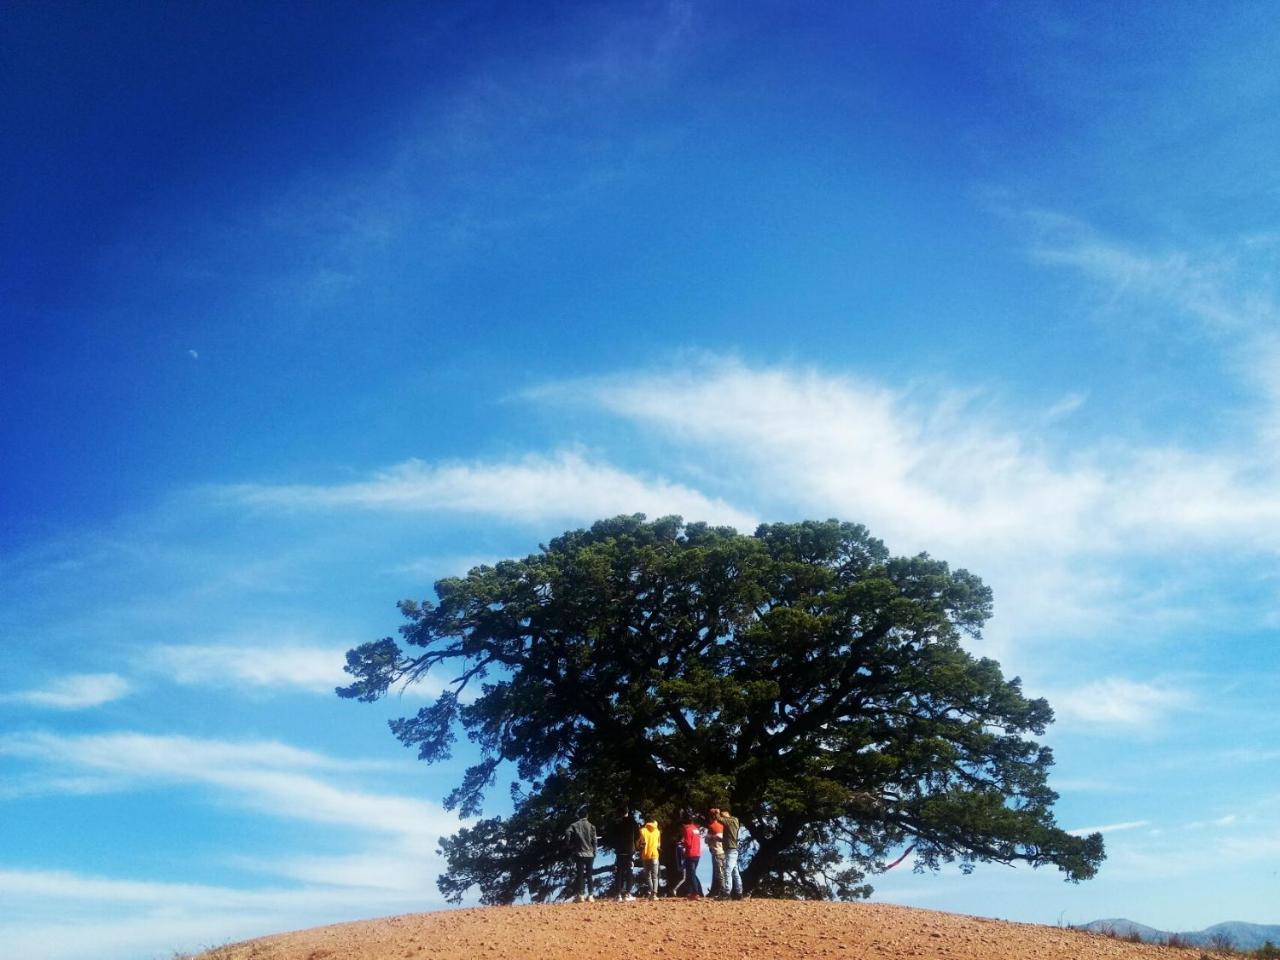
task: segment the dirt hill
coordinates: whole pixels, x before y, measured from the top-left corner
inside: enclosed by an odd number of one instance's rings
[[[201,955],[202,960],[496,960],[703,960],[711,955],[720,960],[781,960],[934,958],[942,960],[1094,960],[1105,958],[1199,958],[1199,952],[1129,943],[1086,932],[876,904],[844,904],[762,900],[731,902],[663,900],[472,909],[410,915],[316,928],[221,947]]]

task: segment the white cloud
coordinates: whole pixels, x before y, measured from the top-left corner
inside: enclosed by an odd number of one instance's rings
[[[419,898],[427,891],[435,891],[435,881],[444,868],[432,842],[419,842],[384,851],[377,850],[348,855],[300,855],[265,859],[253,856],[236,858],[236,865],[258,872],[291,879],[311,885],[328,885],[377,891],[392,891]]]
[[[229,889],[193,884],[129,881],[62,871],[0,869],[0,896],[12,896],[102,902],[171,905],[201,901],[212,907],[237,909],[254,907],[254,899],[262,892]]]
[[[688,487],[659,478],[645,479],[605,464],[591,462],[577,452],[568,452],[549,457],[529,456],[517,462],[492,464],[478,463],[430,465],[414,459],[383,470],[367,480],[335,485],[239,485],[225,489],[228,495],[247,504],[292,509],[356,508],[403,511],[450,511],[486,514],[520,522],[535,523],[550,519],[592,520],[621,513],[643,512],[653,516],[674,513],[751,530],[756,519],[721,500],[710,498]]]
[[[1244,237],[1232,243],[1178,248],[1150,249],[1108,238],[1079,220],[1053,212],[1035,211],[1024,215],[1038,232],[1030,254],[1042,263],[1075,269],[1096,283],[1112,303],[1158,305],[1165,336],[1194,334],[1223,354],[1261,402],[1255,418],[1261,459],[1272,461],[1280,455],[1280,340],[1275,331],[1280,319],[1280,306],[1272,267],[1280,239],[1276,235]]]
[[[560,386],[541,393],[592,403],[714,456],[718,462],[749,468],[750,485],[807,512],[833,511],[862,520],[904,550],[927,549],[993,557],[1034,549],[1038,555],[1104,554],[1161,547],[1172,540],[1240,542],[1268,549],[1280,535],[1280,486],[1258,475],[1257,464],[1244,457],[1208,456],[1174,448],[1119,451],[1100,442],[1057,457],[1026,422],[979,404],[974,396],[893,389],[851,377],[782,368],[755,368],[711,359],[702,368],[682,376],[644,375]]]
[[[319,646],[298,643],[266,646],[237,642],[225,643],[177,645],[163,644],[144,652],[138,659],[142,668],[162,675],[173,682],[183,685],[233,688],[237,690],[274,692],[291,690],[332,696],[336,687],[348,685],[353,678],[344,671],[345,652],[353,646]],[[413,698],[434,698],[447,688],[447,681],[439,672],[428,674],[401,688],[401,694]],[[464,691],[463,701],[474,697],[474,691]]]
[[[1237,814],[1228,814],[1209,820],[1199,820],[1190,822],[1185,825],[1184,829],[1191,830],[1200,830],[1214,828],[1223,828],[1235,826],[1239,821],[1241,817]]]
[[[96,673],[92,674],[75,674],[53,680],[44,687],[0,696],[0,701],[19,702],[34,706],[60,710],[78,710],[100,706],[126,696],[130,691],[130,685],[124,678],[114,673]]]
[[[706,357],[686,362],[680,375],[662,371],[548,385],[529,394],[534,399],[613,415],[682,450],[670,460],[716,465],[699,475],[706,490],[772,518],[836,516],[865,523],[898,554],[923,550],[978,572],[996,593],[996,616],[976,650],[1007,661],[1021,645],[1066,637],[1097,640],[1123,632],[1142,642],[1212,616],[1202,598],[1192,601],[1175,563],[1190,550],[1233,550],[1233,556],[1271,555],[1280,539],[1280,479],[1247,449],[1210,455],[1172,447],[1143,449],[1098,437],[1067,445],[1043,431],[1044,417],[1016,412],[983,395],[888,386],[861,378],[787,367],[752,367],[737,361]],[[1203,571],[1193,577],[1203,588]]]
[[[1081,515],[1093,505],[1103,480],[1088,468],[1055,469],[1029,441],[970,410],[971,398],[946,394],[929,403],[870,382],[800,370],[751,368],[712,360],[702,368],[682,376],[644,375],[579,385],[578,397],[731,462],[749,466],[752,484],[806,511],[832,511],[861,520],[905,549],[979,543],[1074,542]],[[1043,520],[1035,533],[1021,524],[1029,513]]]
[[[353,771],[376,769],[381,764],[337,759],[274,741],[227,741],[129,733],[69,736],[50,733],[25,733],[0,737],[0,755],[18,756],[49,765],[112,778],[117,785],[139,785],[151,782],[195,784],[214,787],[243,805],[274,816],[320,823],[338,824],[363,830],[434,840],[457,827],[458,820],[433,803],[405,797],[372,793],[332,784],[323,776],[341,774],[344,784]]]
[[[336,758],[273,741],[227,741],[129,733],[72,736],[31,732],[0,737],[0,756],[17,757],[53,770],[52,785],[72,775],[95,777],[119,790],[161,784],[188,784],[267,816],[324,825],[325,849],[363,839],[364,847],[346,855],[287,853],[267,858],[258,853],[228,854],[229,862],[300,886],[228,888],[194,884],[125,880],[58,871],[0,869],[0,911],[19,920],[12,927],[14,942],[43,944],[39,950],[20,955],[58,957],[84,955],[88,942],[102,949],[95,955],[137,956],[141,944],[154,951],[194,945],[205,930],[207,943],[333,921],[441,904],[434,897],[434,880],[443,868],[436,850],[440,836],[455,831],[461,822],[433,802],[351,786],[355,775],[383,765]],[[41,941],[42,917],[55,917],[64,933]],[[89,918],[69,925],[69,916]]]
[[[1280,539],[1280,482],[1244,452],[1211,456],[1174,447],[1137,449],[1098,439],[1059,453],[1042,431],[1047,420],[1066,415],[1084,400],[1072,394],[1041,416],[1018,415],[979,395],[889,387],[859,378],[786,367],[755,367],[707,356],[684,365],[685,373],[651,372],[544,386],[527,397],[609,414],[682,449],[666,461],[697,481],[640,477],[578,452],[528,456],[515,462],[430,464],[412,459],[360,481],[336,484],[242,485],[223,489],[238,502],[291,510],[353,508],[389,511],[463,511],[525,522],[584,521],[620,513],[674,514],[752,529],[757,517],[836,516],[864,522],[899,554],[925,550],[979,572],[996,590],[997,616],[980,652],[1006,657],[1015,639],[1094,635],[1129,627],[1146,636],[1204,612],[1187,609],[1173,583],[1138,586],[1131,573],[1135,560],[1164,563],[1181,548],[1233,548],[1269,552]]]
[[[275,741],[228,741],[134,733],[75,735],[33,732],[0,736],[0,754],[20,756],[92,770],[143,777],[163,777],[178,780],[220,775],[219,771],[236,771],[287,769],[342,771],[369,767],[364,763],[337,759]]]
[[[1089,398],[1086,392],[1074,391],[1064,396],[1046,411],[1043,418],[1047,423],[1067,418],[1073,413],[1083,407]]]
[[[1173,714],[1190,706],[1193,700],[1187,692],[1173,687],[1141,683],[1111,676],[1078,687],[1051,692],[1048,697],[1060,722],[1097,731],[1135,732],[1152,731]]]
[[[218,643],[214,644],[162,645],[151,650],[145,657],[145,662],[177,683],[187,685],[220,685],[262,688],[294,688],[331,695],[335,687],[351,680],[343,671],[347,647],[329,647],[291,644],[280,646],[254,646]]]
[[[199,884],[144,882],[63,871],[0,869],[0,938],[10,955],[28,960],[78,960],[89,955],[101,960],[169,955],[227,942],[325,923],[422,909],[426,887],[410,888],[373,887],[351,884],[233,888]]]
[[[1083,837],[1095,833],[1109,834],[1137,829],[1148,826],[1150,822],[1146,820],[1137,820],[1092,827],[1077,828],[1066,831],[1070,835]]]
[[[1234,249],[1147,249],[1106,237],[1083,222],[1068,216],[1040,211],[1027,214],[1039,233],[1030,253],[1042,263],[1074,268],[1100,282],[1116,297],[1140,297],[1169,304],[1200,322],[1210,334],[1236,334],[1263,328],[1277,317],[1277,303],[1263,290],[1241,289],[1236,281],[1242,271],[1241,254],[1248,253],[1248,243]],[[1263,254],[1274,253],[1274,244],[1264,244]]]

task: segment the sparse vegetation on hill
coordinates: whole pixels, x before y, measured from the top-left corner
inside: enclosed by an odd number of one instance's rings
[[[1079,928],[1109,937],[1134,942],[1154,943],[1183,948],[1206,948],[1219,955],[1255,956],[1265,960],[1275,960],[1280,954],[1273,941],[1280,939],[1280,925],[1266,925],[1237,922],[1220,923],[1200,931],[1173,932],[1161,930],[1123,919],[1096,920]]]

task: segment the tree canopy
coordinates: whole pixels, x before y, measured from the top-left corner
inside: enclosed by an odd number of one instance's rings
[[[413,716],[391,721],[393,734],[429,763],[446,759],[460,730],[478,747],[478,758],[447,797],[446,805],[476,822],[441,842],[447,863],[440,890],[454,901],[474,885],[487,904],[560,896],[567,876],[559,836],[581,803],[604,816],[624,804],[669,822],[681,807],[729,806],[752,840],[743,852],[745,887],[759,895],[853,898],[870,893],[866,880],[909,844],[918,869],[992,862],[1054,865],[1073,882],[1093,876],[1104,856],[1101,836],[1075,837],[1056,826],[1047,776],[1053,753],[1035,741],[1053,719],[1047,701],[1024,697],[1018,678],[1005,679],[997,662],[967,654],[960,640],[977,635],[991,612],[992,594],[977,576],[924,554],[896,558],[861,525],[830,521],[761,525],[752,536],[671,516],[651,522],[638,514],[605,520],[558,537],[529,557],[482,566],[435,584],[436,602],[401,601],[401,642],[387,636],[349,651],[342,697],[376,701],[394,685],[450,674],[445,691]],[[510,782],[512,813],[482,817],[486,794],[499,779]]]

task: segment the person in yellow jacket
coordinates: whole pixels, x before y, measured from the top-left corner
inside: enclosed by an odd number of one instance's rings
[[[648,899],[657,900],[659,880],[659,860],[661,835],[657,822],[653,819],[646,819],[638,834],[636,849],[640,854],[642,869],[648,888]]]

